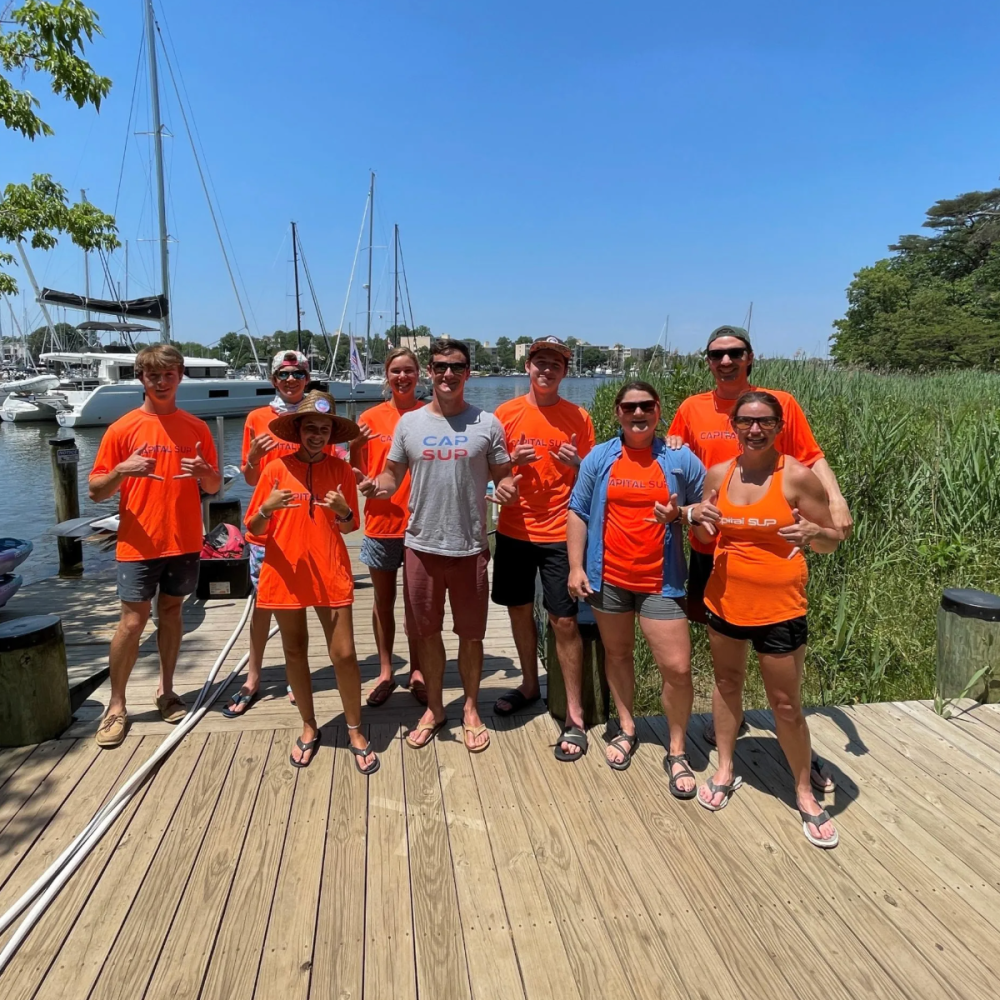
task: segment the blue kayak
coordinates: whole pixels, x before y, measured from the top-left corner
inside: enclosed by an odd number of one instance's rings
[[[33,549],[33,543],[28,540],[6,537],[0,537],[0,577],[10,573],[28,558]]]
[[[0,608],[2,608],[7,602],[17,591],[20,587],[23,581],[20,575],[7,574],[0,577]]]

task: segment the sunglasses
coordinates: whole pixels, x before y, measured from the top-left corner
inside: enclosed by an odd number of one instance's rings
[[[286,381],[290,378],[299,381],[308,378],[308,373],[298,370],[289,371],[287,370],[283,370],[275,373],[275,378],[280,381]]]
[[[438,375],[444,375],[450,368],[454,374],[459,375],[465,372],[469,367],[468,363],[464,362],[432,362],[431,367],[432,371]]]
[[[763,417],[736,416],[731,419],[734,427],[743,430],[749,430],[755,423],[763,430],[773,430],[779,422],[779,418],[775,416]]]
[[[706,355],[709,360],[717,362],[721,361],[728,355],[731,360],[736,361],[740,361],[744,359],[747,353],[747,348],[742,347],[740,348],[707,350]]]
[[[640,411],[646,414],[650,414],[654,412],[658,404],[655,400],[645,400],[636,402],[623,402],[619,404],[619,408],[624,412],[636,412]]]

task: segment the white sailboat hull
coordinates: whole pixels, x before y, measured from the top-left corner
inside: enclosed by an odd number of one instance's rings
[[[7,398],[0,407],[0,420],[8,422],[44,422],[55,421],[59,410],[66,407],[65,396],[61,393],[57,396],[45,394],[31,398],[12,395]]]

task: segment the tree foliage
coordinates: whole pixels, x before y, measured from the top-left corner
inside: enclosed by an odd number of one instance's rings
[[[11,79],[34,73],[48,77],[51,91],[82,108],[89,103],[98,111],[111,86],[111,80],[98,74],[84,57],[85,46],[100,34],[98,15],[79,0],[64,0],[58,3],[26,0],[8,15],[15,28],[0,32],[0,120],[4,127],[30,140],[54,134],[52,128],[38,115],[39,101],[29,90],[16,87]],[[14,245],[27,238],[35,249],[49,250],[57,244],[59,234],[67,235],[83,249],[114,249],[118,244],[115,219],[87,202],[69,204],[64,187],[55,182],[49,174],[35,174],[30,183],[9,183],[0,196],[0,242]],[[16,262],[14,254],[0,249],[0,294],[15,294],[18,288],[14,278],[2,269]]]
[[[840,362],[887,368],[992,367],[1000,363],[1000,188],[985,192],[971,192],[937,203],[929,209],[923,227],[935,230],[934,235],[905,235],[889,248],[894,254],[858,271],[847,291],[848,307],[845,317],[836,321],[831,353]]]

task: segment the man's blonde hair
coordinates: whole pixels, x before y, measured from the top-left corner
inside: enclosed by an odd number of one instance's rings
[[[176,368],[183,373],[184,363],[184,357],[177,348],[167,344],[154,344],[143,348],[137,353],[135,363],[136,374],[141,376],[144,372],[161,371]]]

